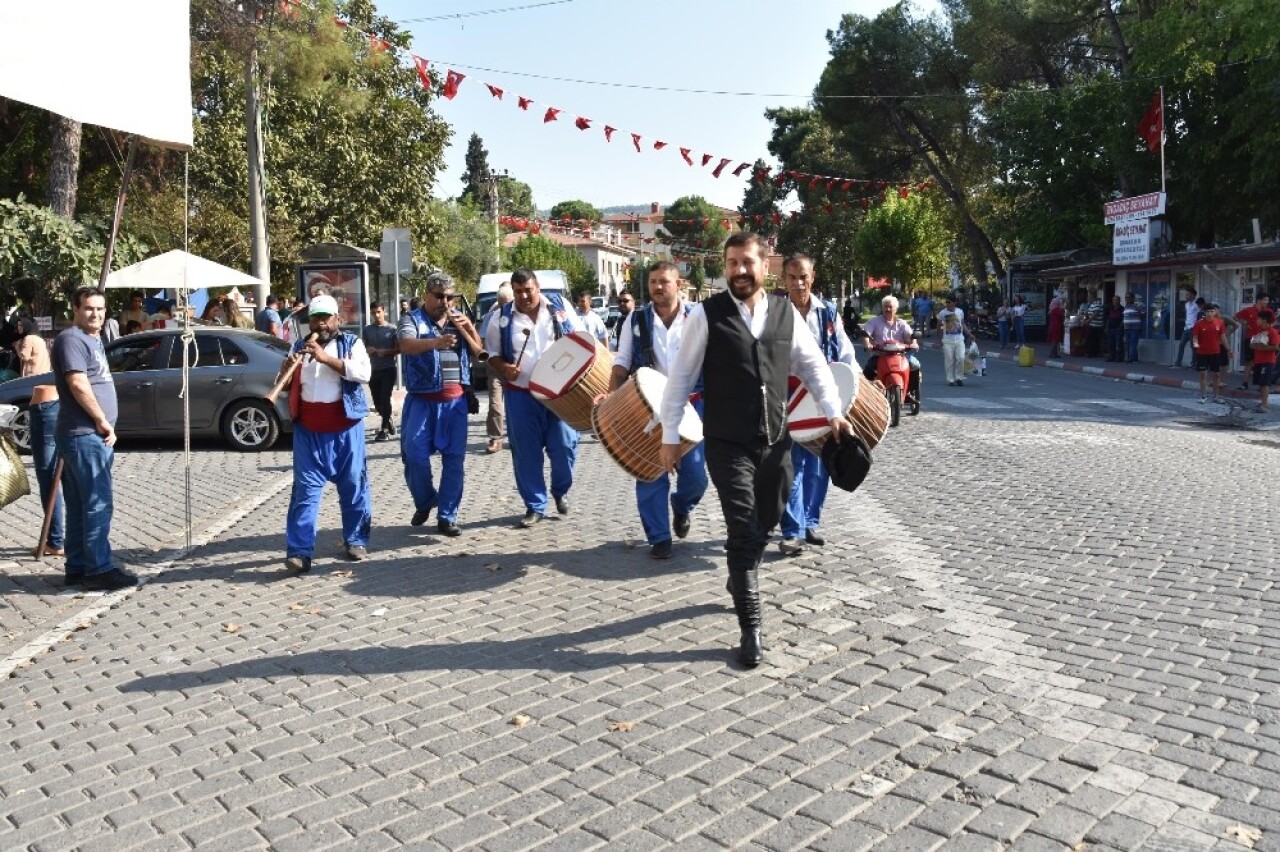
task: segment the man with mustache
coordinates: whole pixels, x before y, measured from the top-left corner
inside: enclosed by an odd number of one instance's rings
[[[661,463],[668,472],[675,472],[680,462],[678,429],[684,406],[698,376],[703,375],[705,448],[708,471],[719,494],[728,534],[729,586],[742,635],[736,659],[746,667],[755,667],[763,660],[762,625],[758,570],[770,531],[778,522],[791,488],[790,438],[786,425],[787,376],[796,374],[814,395],[837,440],[849,440],[853,429],[840,410],[839,394],[816,339],[803,329],[805,321],[785,297],[764,295],[768,249],[762,237],[750,232],[736,232],[725,242],[724,253],[728,289],[695,306],[685,319],[680,348],[671,371],[660,409],[663,432]]]
[[[437,531],[452,538],[462,534],[456,522],[463,494],[464,462],[467,439],[468,405],[464,390],[472,383],[471,360],[483,351],[480,340],[467,316],[452,309],[454,281],[442,271],[429,275],[422,306],[401,318],[398,333],[406,390],[402,419],[401,453],[406,480],[416,508],[410,522],[414,527],[425,523],[432,508],[437,507]],[[434,486],[430,457],[438,451],[442,459],[439,489]]]
[[[511,447],[517,489],[527,510],[519,524],[523,528],[533,527],[545,517],[548,503],[547,484],[543,474],[544,452],[551,465],[551,496],[560,515],[569,513],[567,493],[572,486],[579,434],[530,394],[529,384],[535,364],[552,344],[565,334],[584,330],[575,312],[567,309],[559,293],[542,294],[533,270],[522,268],[513,272],[510,281],[515,299],[502,307],[496,322],[490,322],[486,331],[485,351],[492,353],[487,366],[504,380],[508,440]]]
[[[364,424],[369,405],[362,385],[370,379],[371,363],[363,342],[355,335],[339,331],[338,303],[331,295],[315,295],[308,306],[309,335],[293,344],[291,357],[283,361],[278,381],[294,363],[301,362],[291,383],[289,401],[293,424],[293,484],[286,526],[286,570],[302,574],[311,570],[320,498],[327,481],[336,484],[341,510],[345,556],[351,561],[365,560],[371,524],[371,500],[367,473]]]

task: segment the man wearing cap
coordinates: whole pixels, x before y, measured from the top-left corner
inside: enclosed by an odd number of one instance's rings
[[[308,307],[309,335],[293,343],[291,357],[282,364],[279,378],[284,376],[293,364],[300,362],[290,388],[290,411],[293,422],[293,484],[286,526],[286,569],[301,574],[310,570],[314,550],[320,498],[327,482],[335,483],[340,503],[345,557],[353,561],[365,560],[371,524],[371,502],[366,463],[364,421],[369,409],[363,385],[371,376],[370,360],[363,342],[355,335],[339,331],[338,303],[331,295],[314,295]]]
[[[487,367],[504,380],[508,438],[511,448],[517,489],[527,509],[519,526],[530,528],[545,518],[548,502],[548,489],[543,473],[544,455],[550,459],[551,470],[550,494],[560,515],[567,514],[570,508],[566,496],[572,485],[579,434],[530,394],[529,385],[534,367],[541,356],[565,334],[584,330],[574,310],[567,310],[563,299],[556,293],[542,294],[534,272],[523,267],[511,275],[514,300],[502,307],[496,322],[489,322],[484,349],[491,354]]]
[[[467,400],[464,392],[471,384],[471,360],[483,350],[473,325],[463,313],[452,309],[454,281],[441,271],[428,276],[422,305],[401,318],[398,329],[399,349],[402,354],[406,394],[402,416],[401,454],[407,484],[416,508],[410,522],[415,527],[425,523],[433,507],[437,507],[437,530],[443,535],[453,537],[462,534],[456,520],[463,493],[464,461],[467,438]],[[442,458],[439,489],[433,482],[430,457],[438,451]]]

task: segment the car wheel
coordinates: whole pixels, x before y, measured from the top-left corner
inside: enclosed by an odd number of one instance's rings
[[[20,411],[16,414],[11,422],[10,432],[19,451],[24,454],[31,454],[31,413],[29,407],[20,405]]]
[[[238,400],[225,411],[222,421],[222,433],[225,440],[235,449],[241,451],[267,450],[274,445],[280,435],[280,425],[275,414],[265,403],[253,400]]]

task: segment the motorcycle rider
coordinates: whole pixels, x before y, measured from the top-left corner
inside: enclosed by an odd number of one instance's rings
[[[899,305],[898,299],[890,294],[881,299],[881,314],[870,319],[862,327],[863,345],[870,355],[863,373],[869,380],[877,377],[878,352],[885,343],[894,342],[903,344],[906,350],[915,351],[919,350],[919,344],[910,324],[896,315]]]

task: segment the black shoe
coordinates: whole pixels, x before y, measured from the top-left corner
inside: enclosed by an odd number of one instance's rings
[[[423,510],[416,510],[410,521],[412,526],[422,526],[426,521],[430,515],[431,509],[430,508]]]
[[[522,519],[519,522],[519,527],[524,528],[530,528],[544,519],[544,515],[531,510],[526,512]]]
[[[367,559],[367,550],[363,545],[344,545],[345,557],[350,561],[363,561]]]
[[[675,514],[673,518],[673,530],[676,537],[682,539],[686,538],[690,531],[691,526],[690,515]]]
[[[825,539],[817,534],[814,530],[806,530],[805,535],[805,540],[808,544],[816,546],[823,546],[825,543]]]
[[[82,582],[84,589],[94,591],[110,591],[125,588],[130,588],[138,585],[138,576],[127,570],[120,568],[113,568],[112,570],[95,574],[85,574]]]
[[[737,661],[746,668],[753,668],[759,665],[763,659],[761,606],[758,583],[758,569],[753,568],[745,571],[731,572],[730,585],[735,611],[741,632],[740,645],[737,654]]]
[[[82,573],[76,573],[72,574],[66,574],[64,577],[64,587],[69,588],[83,585],[85,575]]]
[[[393,423],[388,422],[385,429],[389,436],[394,436],[398,433]]]
[[[450,537],[456,537],[461,535],[462,531],[456,523],[449,521],[439,521],[437,525],[438,532],[443,535]]]
[[[742,632],[737,658],[740,664],[748,668],[755,668],[763,661],[762,634],[760,628],[750,629]]]
[[[383,442],[387,440],[388,435],[385,430],[379,430],[376,434],[374,438],[374,442]]]
[[[668,539],[652,546],[650,550],[650,557],[656,560],[665,560],[670,558],[672,553],[672,542]]]
[[[563,515],[568,514],[570,510],[567,496],[554,497],[554,500],[558,514]]]
[[[302,574],[308,573],[311,569],[311,557],[305,556],[288,556],[285,561],[285,569],[293,573]]]
[[[964,381],[962,380],[957,380],[956,382],[956,386],[964,387]]]
[[[948,386],[955,386],[956,382],[952,381],[948,381]]]

